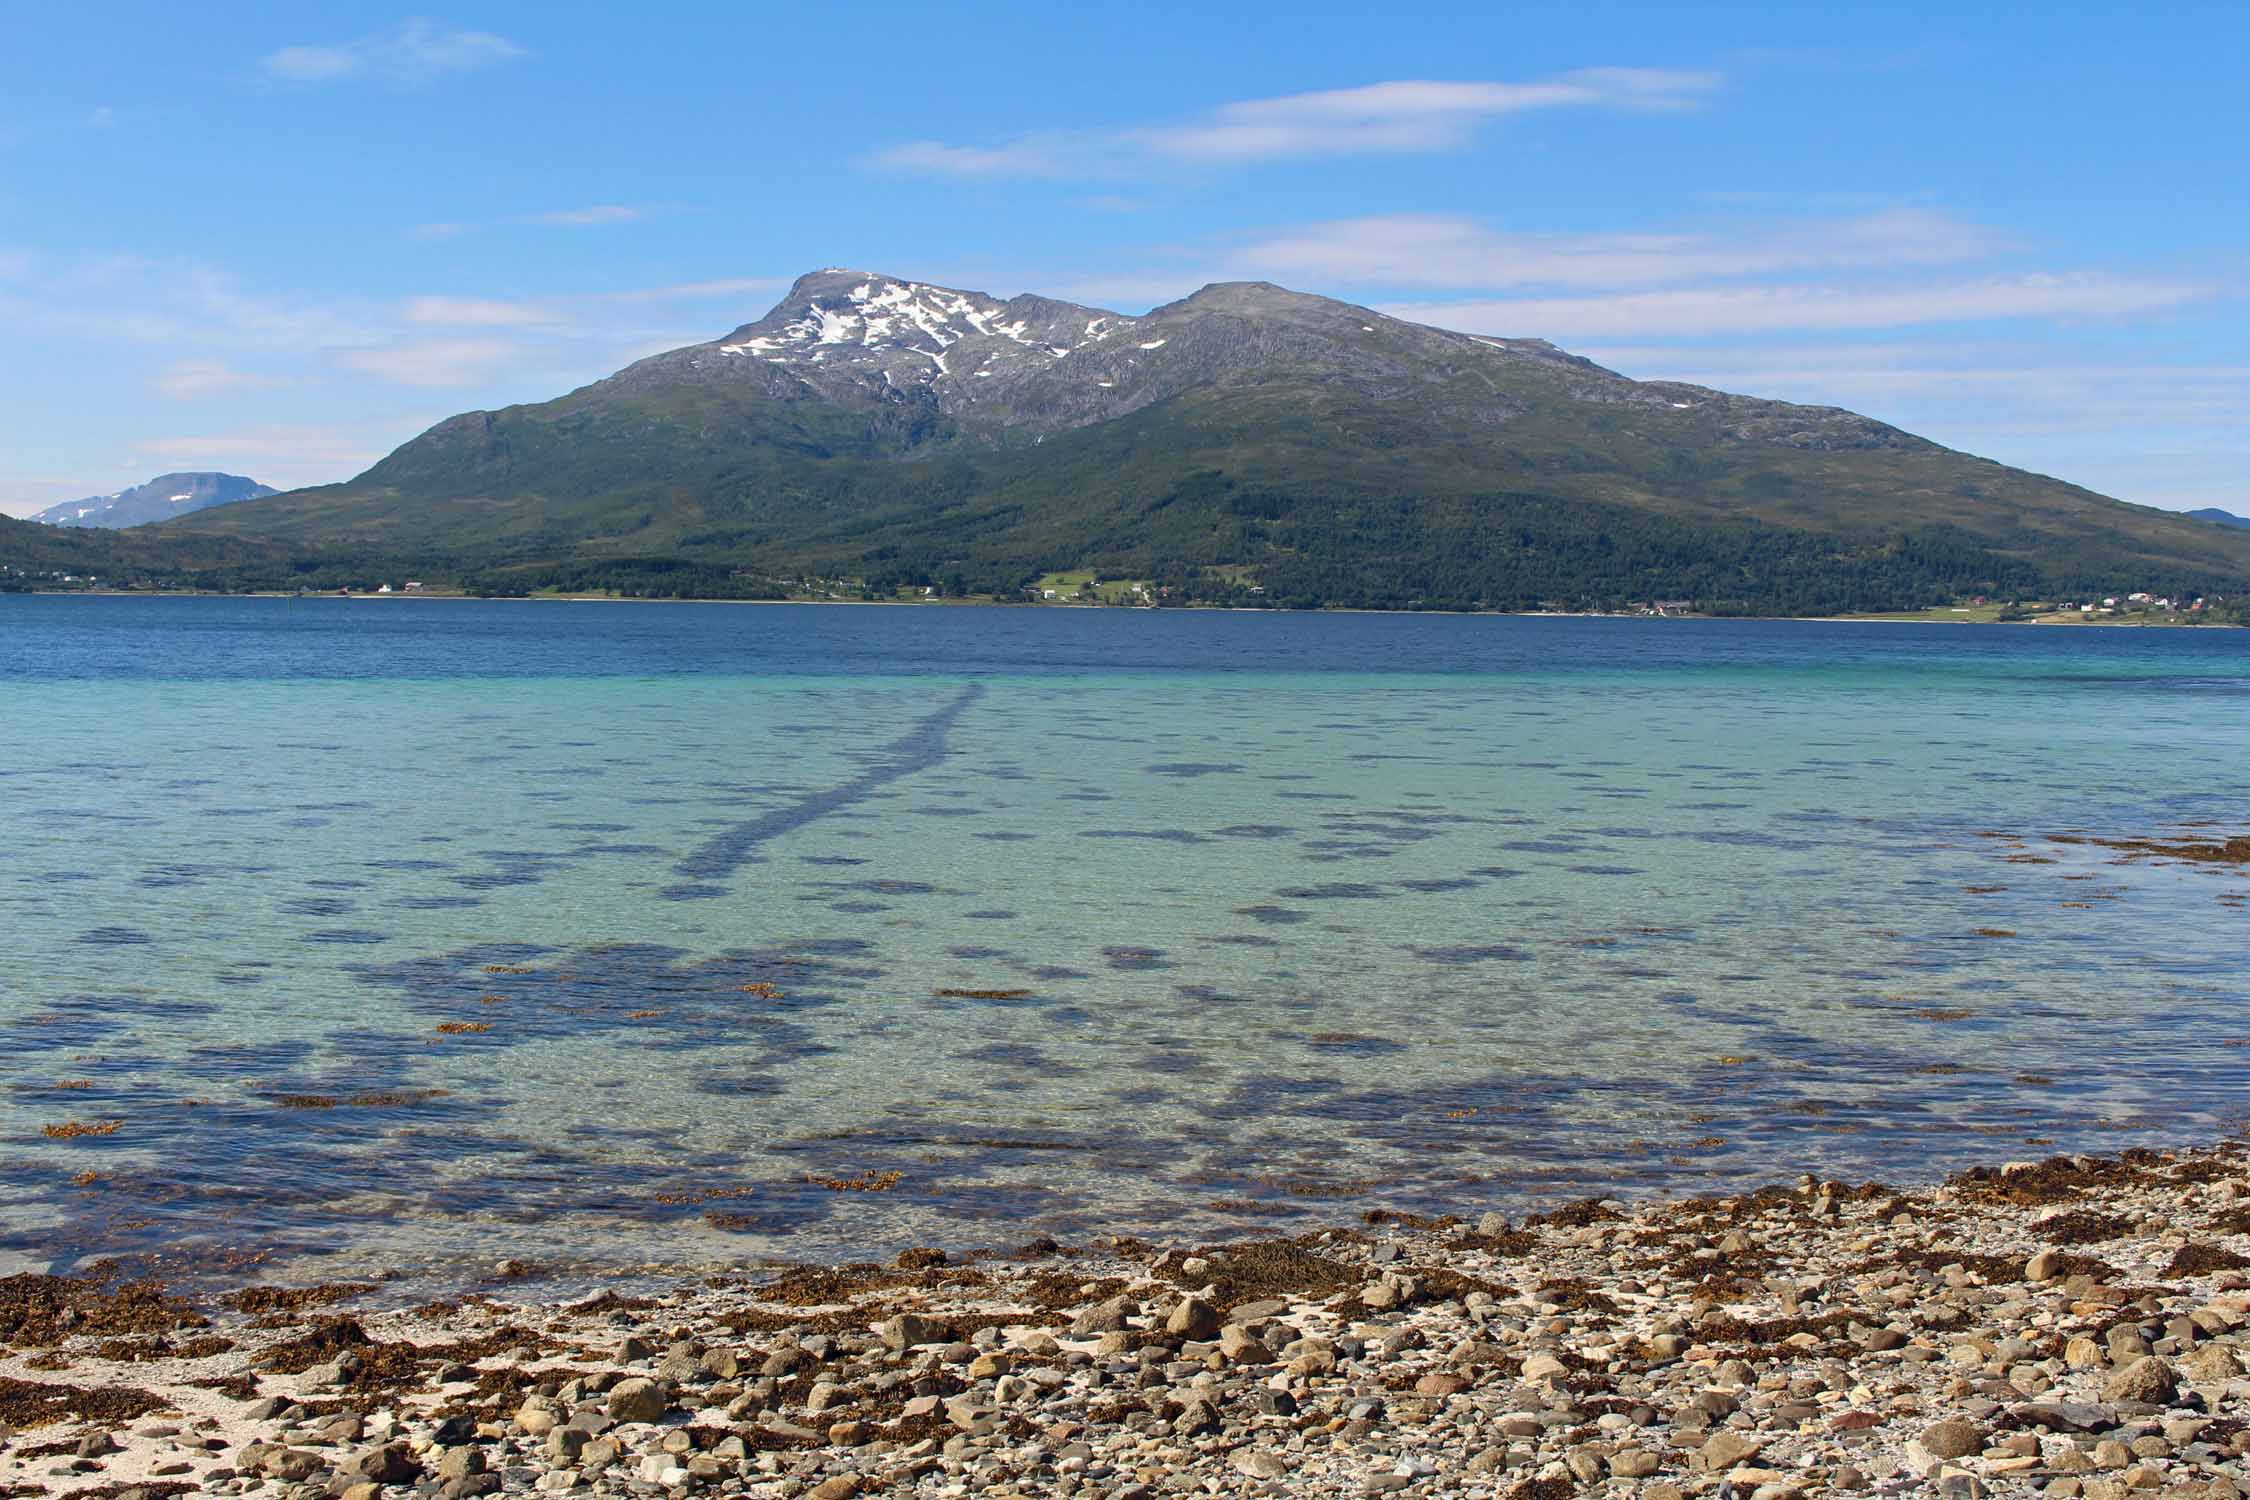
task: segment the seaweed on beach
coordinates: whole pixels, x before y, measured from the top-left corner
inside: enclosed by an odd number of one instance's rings
[[[207,1327],[207,1320],[184,1302],[169,1296],[161,1284],[150,1279],[115,1284],[98,1271],[79,1279],[27,1273],[0,1280],[0,1338],[22,1347],[51,1347],[74,1335],[125,1337]]]
[[[73,1419],[113,1427],[128,1423],[163,1406],[164,1402],[149,1392],[133,1387],[90,1388],[19,1380],[0,1375],[0,1425],[22,1432]]]

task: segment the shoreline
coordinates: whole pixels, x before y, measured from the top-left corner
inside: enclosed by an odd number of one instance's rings
[[[1194,613],[1263,616],[1330,615],[1529,619],[1604,619],[1677,623],[1794,623],[1963,626],[2043,626],[2064,628],[2229,630],[2250,629],[2250,625],[2202,622],[2042,618],[2003,621],[1910,618],[1887,614],[1720,616],[1697,614],[1648,615],[1591,611],[1534,611],[1395,609],[1343,606],[1302,609],[1273,606],[1245,607],[1204,604],[1126,606],[995,599],[858,600],[824,599],[663,598],[604,594],[561,594],[530,596],[485,596],[423,591],[391,594],[318,592],[301,594],[265,591],[34,589],[22,591],[25,597],[76,597],[126,599],[254,599],[511,604],[565,603],[1056,610],[1097,611],[1126,614]]]
[[[1538,1500],[1590,1491],[1660,1500],[1726,1494],[1777,1500],[1859,1490],[2119,1499],[2140,1490],[2230,1498],[2250,1489],[2250,1145],[2219,1145],[1977,1166],[1915,1189],[1802,1180],[1718,1197],[1580,1201],[1518,1223],[1384,1213],[1309,1234],[1199,1246],[1110,1238],[962,1255],[910,1249],[888,1265],[805,1266],[562,1302],[510,1298],[528,1268],[502,1262],[480,1292],[397,1310],[395,1286],[257,1287],[187,1299],[150,1287],[26,1275],[0,1285],[0,1494],[254,1493],[376,1500],[386,1494],[740,1495],[805,1500],[871,1495],[1473,1495]]]

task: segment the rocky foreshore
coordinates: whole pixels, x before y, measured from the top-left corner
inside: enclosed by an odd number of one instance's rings
[[[2250,1488],[2250,1150],[2234,1145],[2007,1165],[1918,1190],[1823,1182],[1639,1208],[1588,1200],[1521,1223],[1386,1216],[1298,1238],[1195,1247],[1118,1241],[957,1257],[912,1250],[892,1264],[805,1269],[548,1306],[483,1296],[373,1312],[396,1287],[257,1288],[197,1301],[152,1286],[21,1276],[0,1283],[0,1495],[255,1494],[289,1500],[528,1493],[833,1500],[862,1495],[1155,1497],[1159,1495],[1784,1497],[1825,1493],[2235,1496]]]

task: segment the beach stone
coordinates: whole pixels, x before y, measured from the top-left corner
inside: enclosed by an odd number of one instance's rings
[[[514,1416],[514,1424],[519,1431],[534,1437],[543,1436],[564,1424],[566,1417],[550,1398],[532,1397],[520,1406]]]
[[[1415,1393],[1420,1396],[1441,1399],[1466,1391],[1470,1386],[1470,1381],[1459,1375],[1442,1371],[1433,1371],[1420,1376],[1414,1387]]]
[[[636,1377],[620,1382],[607,1393],[606,1414],[615,1422],[655,1423],[661,1419],[670,1404],[664,1389],[653,1380]]]
[[[1610,1474],[1617,1478],[1630,1479],[1644,1478],[1656,1472],[1661,1463],[1656,1454],[1637,1448],[1624,1448],[1611,1455],[1608,1466]]]
[[[487,1462],[483,1449],[471,1446],[463,1446],[445,1450],[436,1467],[435,1475],[442,1482],[456,1481],[487,1472]]]
[[[1973,1422],[1960,1419],[1950,1419],[1933,1424],[1924,1430],[1919,1439],[1922,1448],[1940,1460],[1961,1458],[1981,1451],[1985,1444],[1985,1431]]]
[[[929,1345],[950,1343],[952,1339],[952,1326],[940,1320],[912,1313],[891,1317],[878,1325],[878,1335],[886,1347],[898,1352]]]
[[[1566,1376],[1570,1368],[1552,1354],[1536,1353],[1524,1360],[1520,1372],[1520,1378],[1527,1382],[1551,1381]]]
[[[1239,1363],[1271,1363],[1273,1359],[1272,1351],[1239,1322],[1222,1327],[1218,1340],[1220,1352],[1229,1360]]]
[[[1201,1342],[1218,1338],[1222,1328],[1219,1312],[1210,1302],[1200,1297],[1190,1296],[1182,1299],[1172,1310],[1166,1321],[1166,1331],[1177,1337]]]
[[[1377,1311],[1388,1311],[1403,1305],[1406,1299],[1403,1289],[1396,1278],[1387,1275],[1365,1286],[1360,1293],[1360,1300],[1367,1308]]]
[[[1106,1300],[1081,1311],[1074,1319],[1071,1328],[1073,1336],[1080,1337],[1124,1331],[1127,1327],[1129,1319],[1138,1312],[1137,1304],[1127,1297],[1121,1295]]]
[[[2103,1384],[2102,1395],[2105,1401],[2129,1401],[2159,1404],[2169,1403],[2176,1393],[2177,1377],[2172,1367],[2160,1357],[2144,1356],[2114,1371]]]
[[[2192,1380],[2200,1384],[2218,1384],[2234,1379],[2242,1373],[2242,1365],[2236,1351],[2224,1343],[2208,1342],[2198,1346],[2183,1362],[2183,1368]]]
[[[2042,1250],[2031,1257],[2026,1267],[2026,1279],[2035,1282],[2048,1282],[2059,1278],[2064,1272],[2064,1257],[2061,1251],[2050,1248]]]
[[[276,1447],[263,1454],[259,1465],[266,1476],[286,1482],[301,1482],[327,1470],[327,1462],[319,1455],[303,1449]]]
[[[1199,1396],[1190,1400],[1172,1424],[1172,1430],[1177,1436],[1188,1437],[1218,1430],[1222,1424],[1216,1409],[1205,1399]]]
[[[1763,1443],[1735,1432],[1722,1430],[1705,1441],[1695,1454],[1695,1466],[1707,1472],[1723,1472],[1746,1463],[1762,1451]]]
[[[860,1493],[860,1481],[857,1476],[847,1474],[833,1476],[812,1487],[806,1494],[806,1500],[849,1500]]]
[[[408,1483],[422,1475],[424,1469],[405,1442],[397,1442],[363,1450],[345,1462],[340,1472],[345,1479],[362,1479],[384,1485]]]
[[[1243,1449],[1236,1452],[1233,1459],[1234,1465],[1240,1472],[1254,1479],[1265,1480],[1279,1479],[1289,1472],[1287,1463],[1274,1453],[1258,1449]]]

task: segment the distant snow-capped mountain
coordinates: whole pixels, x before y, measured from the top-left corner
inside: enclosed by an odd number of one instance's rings
[[[111,494],[65,502],[35,514],[31,520],[56,526],[115,529],[136,526],[218,506],[279,493],[272,488],[242,476],[213,472],[178,472],[161,475],[141,485]]]

